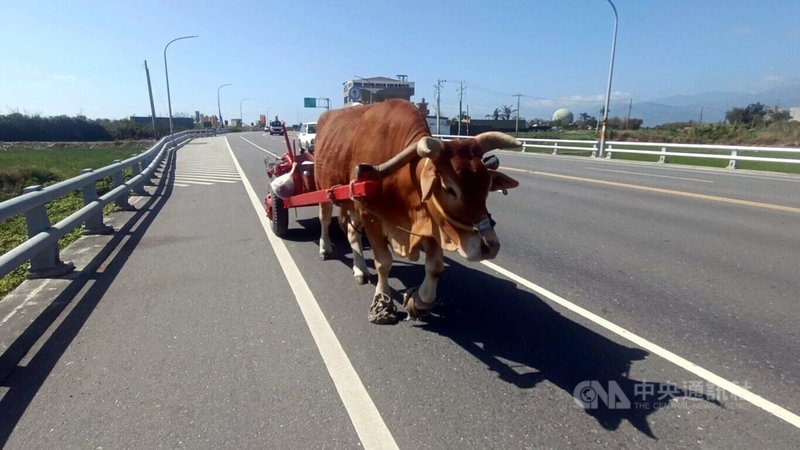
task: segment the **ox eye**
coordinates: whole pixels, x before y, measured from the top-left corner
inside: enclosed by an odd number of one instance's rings
[[[445,187],[445,192],[449,195],[455,197],[457,197],[457,195],[454,189],[448,186]]]

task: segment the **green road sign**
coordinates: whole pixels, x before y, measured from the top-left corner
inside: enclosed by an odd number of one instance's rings
[[[309,108],[316,108],[316,98],[310,98],[306,97],[305,99],[304,97],[304,107]]]

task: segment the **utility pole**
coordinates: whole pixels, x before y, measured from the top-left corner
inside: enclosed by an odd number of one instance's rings
[[[459,105],[458,126],[458,134],[460,137],[461,133],[461,124],[463,115],[462,112],[463,93],[464,91],[464,82],[460,80],[459,99]]]
[[[703,125],[702,124],[703,120],[703,106],[700,107],[699,124]]]
[[[435,85],[436,93],[436,105],[437,103],[436,112],[436,135],[441,134],[440,129],[440,93],[442,88],[442,84],[446,81],[439,79]]]
[[[606,131],[608,120],[609,107],[612,84],[615,55],[616,40],[618,27],[618,14],[615,6],[611,0],[607,0],[612,8],[614,15],[614,27],[612,41],[612,48],[609,69],[609,75],[604,110],[604,116],[602,122],[602,130],[600,134],[600,139],[598,153],[598,158],[603,158],[605,145]]]
[[[518,129],[520,114],[520,99],[523,94],[519,93],[512,95],[516,97],[517,97],[517,110],[515,128],[515,134],[517,134],[517,136],[519,131]]]
[[[151,84],[149,70],[147,65],[147,61],[145,59],[144,63],[146,74],[148,89],[150,103],[151,113],[151,117],[154,134],[154,138],[157,140],[159,136],[158,135],[156,124],[156,119]]]
[[[626,118],[625,127],[626,130],[628,130],[629,122],[631,113],[632,105],[632,98],[630,98],[629,101],[629,106]]]

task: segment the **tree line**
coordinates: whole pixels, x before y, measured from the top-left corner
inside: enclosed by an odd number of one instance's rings
[[[142,124],[129,119],[112,120],[108,119],[89,119],[81,114],[72,117],[64,115],[47,117],[25,115],[18,113],[13,113],[6,115],[0,115],[0,141],[99,141],[155,139],[152,124]],[[169,127],[159,125],[157,129],[159,137],[169,134]],[[175,127],[176,131],[180,131],[179,127]]]

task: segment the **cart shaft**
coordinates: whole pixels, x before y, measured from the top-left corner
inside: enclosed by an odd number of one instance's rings
[[[361,198],[364,197],[369,197],[377,192],[378,187],[376,181],[363,181],[352,183],[348,185],[337,186],[326,190],[319,190],[289,197],[283,201],[286,208],[308,206],[331,202],[331,195],[336,201],[348,200],[353,197]]]

